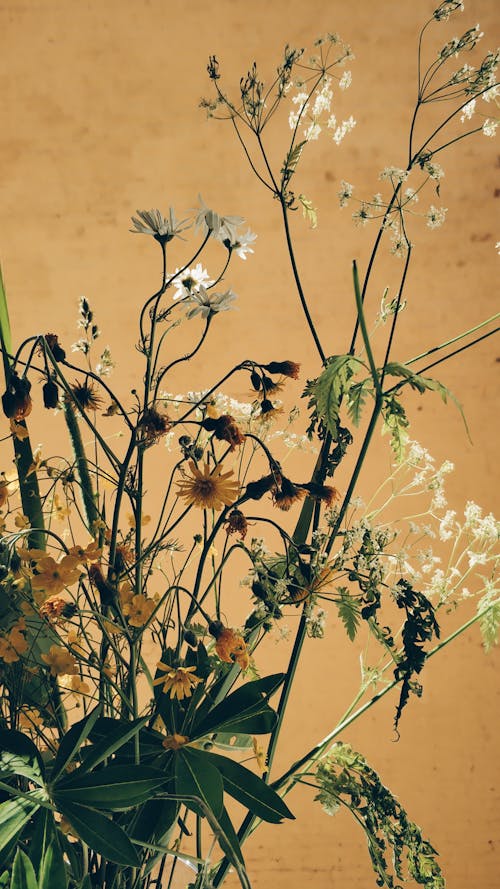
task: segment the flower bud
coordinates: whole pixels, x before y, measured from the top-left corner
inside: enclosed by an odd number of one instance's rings
[[[57,407],[59,400],[59,391],[57,385],[53,379],[49,379],[44,385],[42,390],[43,394],[43,401],[45,408],[52,409]]]

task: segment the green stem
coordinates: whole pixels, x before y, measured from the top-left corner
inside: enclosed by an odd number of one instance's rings
[[[96,523],[100,517],[99,511],[96,504],[96,500],[89,471],[83,443],[73,405],[69,400],[65,399],[64,404],[64,414],[74,453],[80,483],[85,515],[89,532],[94,535],[96,530]]]

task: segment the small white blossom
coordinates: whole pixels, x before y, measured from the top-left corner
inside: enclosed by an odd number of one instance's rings
[[[103,351],[100,357],[99,361],[96,365],[95,370],[96,374],[101,377],[109,376],[116,364],[112,359],[111,354],[109,347],[106,347]]]
[[[362,203],[360,208],[352,214],[352,218],[357,226],[365,226],[371,217],[368,205],[366,203]]]
[[[251,246],[258,236],[249,230],[248,229],[245,235],[238,235],[237,240],[231,243],[231,248],[241,259],[246,260],[247,254],[255,252],[252,246]]]
[[[443,518],[441,519],[439,527],[439,536],[442,541],[450,540],[456,533],[456,521],[455,523],[456,512],[452,510],[448,510]]]
[[[408,171],[395,167],[386,167],[381,172],[379,176],[379,180],[390,180],[394,183],[401,183],[406,180],[409,174]]]
[[[352,115],[348,119],[343,121],[341,125],[336,128],[333,137],[333,141],[338,145],[343,139],[346,135],[354,129],[356,122]]]
[[[494,82],[491,87],[482,93],[482,99],[487,102],[495,101],[500,94],[500,86]]]
[[[352,195],[353,190],[353,186],[345,180],[341,180],[340,187],[338,194],[339,199],[341,208],[345,207]]]
[[[463,107],[462,112],[460,119],[462,123],[466,120],[470,120],[472,117],[475,110],[476,103],[476,99],[474,98]]]
[[[407,188],[404,193],[404,197],[405,197],[407,203],[417,203],[419,199],[418,196],[417,192],[412,188]]]
[[[350,70],[346,70],[343,74],[339,82],[340,89],[345,90],[351,85],[352,79],[352,75]]]
[[[484,135],[490,137],[494,137],[500,121],[488,118],[484,122],[482,128]]]
[[[446,217],[447,209],[442,207],[438,208],[433,205],[432,204],[426,214],[427,222],[427,226],[432,229],[440,227],[444,222]]]

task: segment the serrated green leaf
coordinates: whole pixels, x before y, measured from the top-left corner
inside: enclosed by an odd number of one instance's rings
[[[337,590],[340,596],[340,600],[336,602],[338,609],[339,615],[344,625],[348,636],[352,642],[355,638],[359,622],[359,608],[355,599],[351,597],[346,587],[342,587]]]
[[[62,779],[53,789],[54,802],[69,799],[81,805],[110,810],[128,808],[145,803],[168,779],[160,770],[147,766],[137,766],[132,770],[126,765],[113,765],[95,772],[89,773],[79,769]]]
[[[224,789],[240,803],[262,820],[272,823],[280,823],[283,818],[295,819],[293,815],[279,795],[262,779],[237,762],[222,755],[207,753],[208,760],[218,769],[222,775],[224,784]]]
[[[137,853],[126,833],[118,824],[96,810],[64,800],[64,805],[59,801],[59,808],[61,812],[67,819],[78,837],[93,851],[103,856],[107,860],[123,866],[140,867],[140,861]]]
[[[29,858],[23,850],[18,849],[14,861],[12,873],[11,885],[10,889],[39,889],[36,878],[33,866]],[[57,889],[54,885],[53,889]]]
[[[347,407],[349,416],[355,426],[359,426],[363,410],[366,400],[368,394],[373,394],[372,383],[372,379],[369,377],[364,380],[349,386],[348,393]]]
[[[215,767],[209,762],[207,754],[193,748],[185,747],[177,752],[175,759],[175,787],[177,795],[185,797],[196,797],[202,800],[218,820],[223,807],[223,783],[221,775]],[[186,800],[186,805],[203,816],[203,811],[193,802]]]
[[[314,384],[312,390],[313,401],[318,415],[329,432],[336,437],[340,406],[343,396],[348,392],[350,379],[362,363],[360,360],[348,354],[330,357],[327,365]]]
[[[16,775],[22,775],[40,786],[44,786],[44,767],[40,753],[30,738],[15,730],[0,730],[0,776],[9,777]]]
[[[317,209],[313,206],[312,201],[306,198],[303,194],[298,194],[298,200],[302,207],[303,216],[310,224],[312,229],[315,229],[317,226]]]

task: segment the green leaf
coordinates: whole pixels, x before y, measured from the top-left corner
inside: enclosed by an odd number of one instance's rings
[[[0,889],[8,889],[10,881],[10,876],[8,872],[9,871],[4,871],[0,876]]]
[[[340,406],[343,397],[349,390],[349,380],[362,364],[360,360],[348,354],[330,357],[324,370],[315,382],[312,388],[312,401],[316,408],[317,415],[322,421],[327,430],[336,438]]]
[[[202,800],[217,819],[221,815],[223,806],[223,782],[220,773],[210,762],[207,754],[189,747],[183,747],[177,753],[175,759],[175,787],[177,795],[185,797],[196,797]],[[186,805],[202,816],[204,815],[203,809],[198,806],[191,800],[186,799]]]
[[[224,699],[220,704],[216,705],[200,723],[194,726],[197,737],[217,731],[222,731],[229,733],[261,734],[270,732],[274,726],[277,714],[268,706],[267,699],[283,682],[284,674],[276,674],[265,678],[246,683]]]
[[[107,758],[111,756],[129,740],[135,736],[139,731],[148,721],[149,717],[145,717],[131,722],[123,722],[118,720],[114,720],[114,727],[110,729],[107,735],[103,740],[92,746],[82,765],[79,769],[80,773],[92,771],[98,765]]]
[[[369,377],[364,380],[357,383],[353,383],[348,390],[348,399],[347,404],[349,416],[355,426],[359,426],[363,410],[366,400],[368,394],[373,395],[372,379]]]
[[[64,800],[64,804],[58,800],[60,811],[67,819],[78,837],[93,851],[101,855],[107,860],[123,866],[140,867],[140,861],[136,851],[126,833],[119,825],[96,810]]]
[[[65,799],[70,799],[79,804],[103,809],[118,810],[142,804],[152,797],[155,791],[169,779],[158,769],[147,766],[139,766],[131,770],[129,766],[113,765],[90,774],[79,769],[62,779],[54,788],[54,800],[58,802]]]
[[[54,834],[54,820],[52,812],[46,808],[42,808],[37,814],[35,819],[34,830],[30,842],[30,857],[36,873],[39,873],[42,862]]]
[[[354,641],[359,623],[359,608],[356,600],[351,597],[346,587],[339,587],[337,591],[340,596],[340,601],[336,601],[338,609],[339,615],[344,625],[348,636],[351,641]]]
[[[39,889],[36,878],[33,866],[27,855],[20,849],[18,849],[14,860],[11,883],[10,889]],[[54,885],[53,889],[59,889],[59,886]]]
[[[33,800],[20,797],[16,797],[8,800],[0,804],[0,852],[18,835],[26,824],[39,808],[39,804],[34,793],[29,796],[33,796]]]
[[[14,730],[0,730],[0,776],[5,777],[11,777],[15,775],[22,775],[40,786],[44,786],[44,770],[43,761],[39,752],[35,745],[26,735]]]
[[[93,727],[101,712],[101,707],[99,706],[93,710],[82,720],[74,724],[64,736],[60,744],[53,764],[52,775],[52,781],[55,782],[59,776],[74,758],[89,735]]]
[[[302,207],[303,216],[310,224],[312,229],[315,229],[317,226],[317,209],[313,206],[312,201],[306,198],[303,194],[298,194],[298,200]]]
[[[209,760],[222,774],[225,790],[239,802],[262,820],[272,823],[280,823],[283,818],[295,819],[293,815],[279,795],[262,779],[237,762],[222,755],[205,753]]]
[[[50,844],[47,849],[43,859],[39,874],[39,889],[66,889],[67,885],[67,879],[63,856],[58,842],[57,835],[54,833]]]
[[[231,863],[236,866],[238,861],[244,868],[245,864],[239,840],[236,832],[225,807],[224,807],[218,820],[222,832],[217,835],[219,844]]]
[[[12,341],[10,323],[6,294],[4,285],[2,272],[0,266],[0,339],[2,346],[2,350],[4,365],[4,371],[7,376],[10,365],[10,361],[5,353],[12,354]]]
[[[229,732],[218,732],[214,738],[213,741],[214,746],[221,749],[231,751],[231,750],[252,749],[253,745],[253,737],[248,734],[237,734]]]

